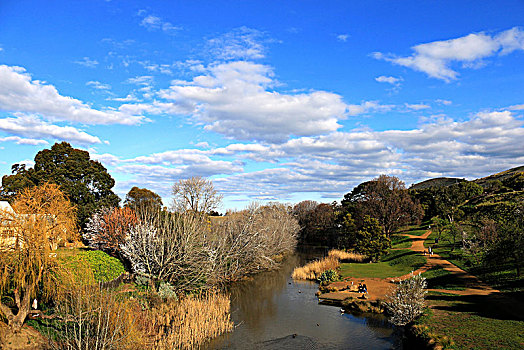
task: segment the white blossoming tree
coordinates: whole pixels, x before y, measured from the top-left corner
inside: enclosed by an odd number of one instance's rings
[[[403,326],[409,323],[422,313],[425,307],[425,299],[427,283],[425,278],[419,274],[403,281],[400,281],[398,285],[391,293],[386,296],[386,308],[391,316],[390,320],[394,325]]]

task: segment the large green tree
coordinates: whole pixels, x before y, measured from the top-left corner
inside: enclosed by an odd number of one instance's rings
[[[405,187],[404,182],[393,176],[382,175],[371,181],[365,182],[359,185],[351,192],[345,195],[342,203],[345,213],[350,213],[355,220],[358,226],[363,225],[364,218],[368,216],[376,218],[387,236],[403,225],[420,220],[423,215],[423,210],[418,202],[413,201]]]
[[[386,254],[389,248],[391,248],[391,241],[388,236],[384,232],[383,227],[380,225],[378,220],[367,215],[364,218],[361,228],[356,232],[355,239],[355,248],[360,253],[368,256],[374,262],[378,261],[382,256]]]
[[[98,207],[111,207],[118,206],[120,199],[112,190],[115,184],[114,180],[101,163],[90,159],[89,152],[73,148],[68,142],[55,143],[50,149],[45,149],[37,153],[34,159],[35,163],[34,167],[27,169],[24,165],[16,164],[12,166],[13,175],[3,175],[0,194],[4,199],[11,200],[25,188],[39,185],[48,182],[57,184],[77,208],[77,222],[82,228],[87,220]]]

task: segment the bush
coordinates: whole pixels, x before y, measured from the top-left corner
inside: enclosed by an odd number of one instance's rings
[[[116,278],[125,271],[124,267],[121,261],[101,251],[77,250],[61,250],[58,255],[61,261],[72,270],[74,274],[79,275],[84,273],[83,267],[88,267],[92,272],[96,282],[106,282]]]
[[[319,283],[322,285],[326,285],[332,282],[337,281],[340,277],[338,273],[334,270],[330,269],[331,270],[324,271],[320,276],[318,279]]]
[[[158,295],[163,298],[172,298],[177,299],[176,289],[171,285],[170,284],[165,282],[161,282],[159,287],[158,290]]]
[[[408,279],[399,282],[398,286],[392,291],[392,293],[386,296],[386,308],[391,317],[391,321],[394,325],[403,326],[409,323],[422,313],[425,307],[425,303],[424,299],[427,292],[426,289],[427,284],[425,278],[420,275],[416,275]]]

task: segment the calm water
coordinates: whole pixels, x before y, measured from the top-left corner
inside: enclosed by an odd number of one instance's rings
[[[279,270],[256,275],[253,280],[235,284],[230,290],[232,302],[231,306],[232,318],[236,326],[233,332],[220,337],[208,344],[207,349],[392,349],[399,348],[398,341],[389,323],[382,317],[358,317],[347,314],[341,314],[339,307],[319,305],[315,293],[318,289],[318,284],[311,282],[297,282],[289,278],[294,267],[304,265],[307,255],[297,253],[287,259]]]

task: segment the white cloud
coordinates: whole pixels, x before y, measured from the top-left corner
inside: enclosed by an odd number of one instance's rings
[[[198,76],[191,81],[177,81],[168,89],[159,91],[159,97],[172,101],[182,114],[190,115],[206,124],[205,129],[217,132],[239,140],[261,140],[275,142],[285,141],[290,135],[304,136],[320,134],[336,130],[341,126],[337,121],[346,117],[347,107],[340,95],[324,91],[295,94],[283,94],[269,89],[275,84],[272,69],[267,66],[250,62],[236,61],[207,67],[207,74]]]
[[[402,77],[398,78],[391,76],[378,76],[380,77],[376,77],[375,79],[377,82],[386,83],[393,85],[399,85],[402,80],[404,79],[400,78]]]
[[[337,35],[337,39],[340,41],[345,42],[348,40],[349,36],[348,34],[339,34],[341,35]]]
[[[348,115],[353,116],[371,112],[386,112],[394,108],[394,105],[381,105],[376,101],[364,101],[358,105],[352,104],[347,106],[348,111]]]
[[[24,138],[17,136],[10,136],[6,137],[0,138],[0,142],[15,142],[16,144],[31,145],[44,145],[48,144],[48,142],[44,140],[40,139]]]
[[[75,61],[74,63],[87,67],[91,68],[95,68],[99,63],[97,60],[93,60],[88,57],[84,57],[82,58],[84,59]]]
[[[505,55],[517,50],[524,50],[524,32],[519,28],[515,27],[495,35],[491,35],[484,33],[474,33],[458,38],[421,44],[411,47],[414,52],[411,56],[404,57],[393,55],[385,55],[379,52],[373,54],[373,58],[380,59],[426,73],[428,76],[449,82],[458,78],[459,73],[450,67],[453,62],[460,62],[464,68],[479,68],[486,64],[483,59],[499,54],[499,55]]]
[[[263,58],[266,50],[264,44],[271,41],[267,39],[264,33],[255,29],[245,27],[241,27],[218,37],[208,40],[207,44],[207,48],[210,53],[215,59],[224,60],[233,60],[242,59],[251,60]]]
[[[111,88],[112,87],[108,84],[105,84],[98,81],[88,81],[86,84],[86,85],[98,90],[110,90]]]
[[[32,113],[36,113],[50,120],[59,120],[84,123],[87,124],[120,124],[131,125],[138,124],[147,120],[142,116],[125,114],[119,111],[109,109],[105,110],[98,110],[77,99],[70,97],[61,95],[54,86],[37,80],[33,80],[23,67],[0,65],[0,110],[12,112]]]
[[[452,104],[452,101],[450,100],[440,99],[436,99],[435,102],[440,104],[448,106]]]
[[[524,110],[524,104],[520,104],[518,105],[514,105],[507,108],[510,110]]]
[[[420,103],[418,104],[411,104],[405,103],[405,107],[409,109],[418,111],[419,110],[429,109],[431,108],[429,105]]]
[[[519,165],[524,164],[524,155],[518,145],[524,137],[524,121],[507,110],[483,112],[461,121],[443,118],[437,118],[424,123],[415,129],[378,131],[367,129],[357,129],[347,132],[334,131],[328,134],[294,138],[278,144],[234,143],[218,148],[210,148],[205,144],[195,146],[205,148],[172,150],[123,160],[108,154],[92,157],[115,167],[112,171],[124,174],[129,180],[125,182],[127,192],[132,185],[146,186],[167,195],[173,182],[179,179],[195,175],[208,176],[219,176],[214,180],[217,187],[230,200],[238,199],[251,200],[292,200],[292,194],[307,193],[311,196],[321,196],[329,201],[339,199],[353,187],[384,173],[397,176],[409,183],[436,176],[477,177]],[[244,166],[248,161],[272,163],[274,167],[252,171],[252,167]]]
[[[167,34],[173,35],[177,33],[177,32],[183,28],[175,26],[171,23],[157,16],[151,15],[147,15],[145,11],[141,10],[138,15],[144,16],[140,23],[140,25],[144,27],[150,31],[160,30]]]
[[[28,115],[20,115],[14,118],[4,118],[0,119],[0,130],[10,134],[20,136],[32,138],[38,138],[62,140],[74,142],[82,144],[90,144],[101,143],[101,141],[98,137],[90,135],[71,126],[59,126],[47,123],[34,116]]]

